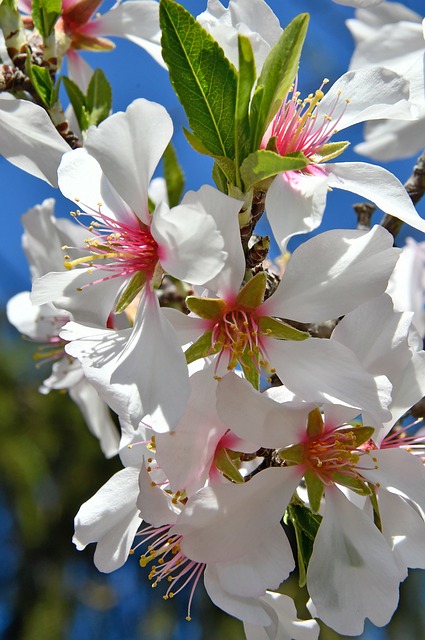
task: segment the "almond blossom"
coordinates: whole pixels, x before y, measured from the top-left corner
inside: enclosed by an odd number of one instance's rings
[[[102,0],[65,0],[62,4],[62,13],[55,25],[58,52],[60,56],[69,51],[73,54],[68,57],[68,63],[72,65],[78,64],[78,57],[77,50],[106,51],[113,49],[115,44],[103,36],[113,36],[125,38],[144,48],[157,62],[164,66],[161,54],[159,20],[159,4],[154,0],[131,0],[117,4],[102,15],[96,12],[102,4]],[[24,17],[24,24],[30,25],[32,21],[30,17],[32,8],[32,0],[19,0],[19,9],[29,17]]]
[[[53,390],[67,390],[70,396],[80,409],[90,430],[99,440],[101,448],[106,457],[112,457],[117,453],[119,439],[117,429],[112,419],[108,408],[85,377],[81,365],[65,352],[65,341],[58,336],[64,325],[72,319],[70,314],[49,304],[39,306],[33,305],[30,300],[30,292],[21,292],[12,297],[7,304],[7,319],[27,338],[37,345],[37,351],[34,357],[39,366],[44,363],[53,363],[51,375],[42,383],[39,391],[46,394]],[[63,261],[61,245],[72,238],[75,242],[82,229],[76,228],[66,220],[59,220],[54,217],[54,199],[49,199],[28,211],[22,218],[25,230],[22,241],[29,264],[32,280],[55,268],[59,268]]]
[[[377,160],[389,160],[411,156],[425,147],[424,125],[425,112],[424,101],[424,82],[423,67],[425,48],[422,20],[422,16],[401,4],[384,2],[375,8],[365,8],[356,12],[356,18],[348,20],[347,24],[356,42],[356,47],[349,66],[353,69],[360,69],[383,66],[396,72],[410,82],[410,101],[415,119],[386,120],[384,113],[381,121],[367,123],[365,129],[365,141],[354,148],[357,152]]]
[[[311,163],[301,171],[289,171],[276,176],[267,192],[266,201],[267,216],[276,239],[283,250],[291,236],[313,230],[320,225],[324,212],[328,189],[338,188],[356,193],[372,201],[385,212],[398,218],[418,229],[425,231],[425,221],[419,216],[399,180],[385,169],[374,165],[354,162],[338,163],[328,162],[341,153],[348,144],[343,142],[329,142],[334,133],[360,122],[384,118],[387,113],[391,118],[406,119],[411,118],[408,105],[408,82],[393,72],[382,68],[375,68],[346,72],[325,95],[322,87],[302,101],[295,82],[265,134],[261,146],[265,149],[269,144],[282,156],[298,151],[302,152]],[[284,214],[281,204],[285,203]]]
[[[281,473],[282,491],[294,494],[302,477],[306,483],[310,509],[323,515],[314,544],[307,572],[307,586],[313,605],[311,611],[339,633],[354,635],[361,634],[366,616],[378,627],[388,622],[398,602],[398,585],[406,576],[411,556],[395,554],[396,542],[389,536],[389,531],[412,536],[412,543],[417,546],[418,532],[423,532],[423,522],[412,515],[403,526],[397,518],[386,533],[388,540],[363,507],[365,499],[373,501],[377,495],[379,509],[381,492],[395,489],[423,509],[424,497],[422,489],[425,473],[422,463],[409,453],[400,449],[378,449],[371,439],[373,428],[360,425],[335,423],[333,418],[326,418],[328,406],[332,417],[332,407],[324,404],[325,420],[318,409],[311,410],[311,405],[289,399],[284,390],[276,389],[260,394],[234,374],[229,374],[219,383],[218,410],[220,415],[240,437],[248,438],[278,451],[278,456],[285,461],[285,466],[277,470]],[[346,496],[345,492],[359,494],[363,500],[360,507]],[[241,403],[242,411],[235,411],[230,399],[236,393]],[[422,551],[415,561],[421,567],[425,549],[422,540]],[[386,518],[396,517],[393,504],[385,514]],[[270,493],[276,485],[270,483]],[[383,501],[382,510],[387,511]]]
[[[88,325],[71,334],[69,326],[66,340],[83,340],[67,347],[69,353],[80,360],[98,389],[111,384],[112,392],[102,392],[103,396],[122,418],[136,425],[144,415],[150,414],[162,430],[166,424],[176,424],[183,413],[189,391],[185,358],[168,322],[162,315],[154,289],[165,271],[180,279],[199,285],[211,279],[223,268],[225,257],[222,236],[210,211],[219,209],[223,218],[229,214],[236,215],[242,203],[207,187],[183,200],[182,204],[170,209],[166,202],[159,203],[151,215],[148,205],[148,186],[156,166],[170,139],[172,131],[171,119],[161,106],[141,99],[132,103],[125,113],[114,114],[97,128],[89,129],[85,146],[64,156],[58,173],[61,191],[84,210],[75,214],[79,220],[83,214],[90,216],[82,257],[64,257],[68,272],[51,273],[34,282],[32,299],[35,304],[50,302],[71,312],[75,321]],[[142,291],[133,329],[115,332],[104,328],[111,313],[122,310]],[[144,368],[138,365],[153,350],[152,366]],[[70,253],[79,247],[67,247]]]
[[[266,282],[265,273],[259,273],[238,291],[243,275],[243,266],[238,267],[239,254],[235,251],[235,268],[229,272],[226,267],[215,281],[214,289],[219,297],[188,297],[186,302],[193,315],[185,316],[171,309],[163,310],[178,332],[182,344],[193,343],[185,352],[188,362],[216,353],[215,370],[218,377],[240,365],[245,376],[256,386],[262,369],[269,373],[276,372],[284,384],[297,395],[319,402],[332,399],[348,406],[366,409],[366,404],[379,414],[387,413],[382,409],[388,399],[388,386],[383,379],[376,381],[362,368],[353,352],[337,342],[310,337],[307,333],[298,331],[279,318],[284,318],[299,322],[321,322],[344,314],[369,297],[377,295],[385,289],[389,273],[398,256],[398,251],[393,249],[390,235],[379,226],[366,234],[354,231],[329,231],[307,241],[292,254],[278,288],[267,300],[263,301]],[[321,367],[324,360],[329,364],[326,368]]]

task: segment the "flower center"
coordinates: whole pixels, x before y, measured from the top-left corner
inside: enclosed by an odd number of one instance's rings
[[[68,270],[80,265],[91,268],[98,268],[110,274],[96,281],[98,282],[116,277],[129,276],[142,271],[148,280],[152,277],[158,260],[158,246],[151,234],[149,228],[138,224],[134,227],[112,219],[102,214],[98,214],[98,221],[92,221],[89,227],[82,225],[93,235],[85,240],[86,247],[78,249],[88,252],[88,255],[72,260],[66,255],[64,265]],[[78,211],[70,214],[77,218],[82,214]],[[64,251],[72,247],[63,246]]]
[[[227,369],[231,370],[240,364],[244,370],[252,365],[259,373],[261,368],[267,365],[268,360],[259,324],[253,314],[244,310],[240,309],[233,309],[224,314],[220,321],[215,324],[212,331],[212,340],[211,344],[213,353],[220,351],[218,362],[223,358],[227,359]]]
[[[334,477],[335,472],[351,477],[360,477],[355,468],[360,458],[360,452],[356,451],[358,445],[354,429],[350,430],[338,430],[329,432],[310,439],[305,448],[305,453],[304,462],[317,476],[324,484],[330,484],[334,481]]]
[[[306,157],[310,158],[318,153],[336,131],[337,126],[345,110],[346,106],[334,121],[333,115],[340,99],[339,93],[328,114],[321,113],[320,104],[324,94],[322,90],[328,79],[324,79],[320,88],[313,94],[308,95],[304,100],[299,99],[300,93],[297,89],[296,83],[288,93],[273,121],[270,132],[270,136],[276,139],[276,147],[279,154],[283,156],[298,151],[303,152]],[[263,140],[263,145],[266,146],[268,140]],[[350,101],[346,100],[346,104]]]
[[[157,560],[157,564],[151,566],[151,570],[148,576],[152,583],[154,589],[162,580],[166,579],[169,585],[163,598],[166,600],[175,596],[192,581],[187,612],[186,620],[191,621],[190,610],[193,597],[198,582],[205,568],[205,564],[190,560],[182,553],[180,545],[183,536],[170,534],[173,525],[167,525],[157,528],[149,526],[136,535],[143,536],[145,542],[152,540],[147,549],[147,553],[143,554],[140,559],[140,567],[146,567],[152,560]],[[135,549],[130,552],[134,553]]]

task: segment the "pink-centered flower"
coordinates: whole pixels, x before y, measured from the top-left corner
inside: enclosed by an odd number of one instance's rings
[[[379,414],[390,416],[383,408],[389,400],[388,387],[375,380],[362,368],[353,352],[335,341],[309,337],[306,333],[297,331],[280,319],[288,319],[303,323],[319,322],[340,316],[383,291],[393,264],[397,259],[398,251],[392,248],[392,239],[380,226],[367,233],[337,230],[324,233],[304,243],[292,254],[278,289],[264,302],[265,274],[260,273],[238,290],[243,277],[243,268],[236,250],[228,248],[233,261],[233,269],[224,268],[211,286],[218,297],[187,297],[187,303],[192,315],[186,317],[171,309],[165,311],[165,315],[172,323],[180,336],[181,344],[194,343],[185,351],[188,361],[216,354],[215,371],[218,377],[240,365],[244,374],[255,386],[258,382],[259,371],[263,369],[270,374],[275,370],[282,381],[290,390],[307,400],[340,402],[348,406],[366,409],[366,404]]]
[[[81,411],[89,429],[99,441],[102,450],[106,457],[113,457],[118,451],[118,432],[110,414],[108,407],[101,399],[94,388],[88,381],[78,360],[71,357],[65,352],[66,342],[59,335],[65,324],[73,318],[66,310],[56,308],[49,303],[40,306],[31,304],[29,292],[21,292],[9,300],[7,306],[7,314],[9,321],[28,339],[38,347],[33,357],[39,367],[44,364],[53,363],[51,374],[43,382],[39,391],[46,394],[53,390],[66,390]],[[48,199],[28,211],[22,218],[25,230],[22,240],[23,247],[28,260],[32,279],[39,277],[52,269],[60,268],[64,262],[61,247],[64,242],[81,240],[80,230],[66,220],[56,219],[54,215],[54,200]]]
[[[417,546],[418,532],[423,533],[423,523],[407,510],[408,519],[405,527],[395,519],[390,526],[386,523],[397,517],[392,503],[391,509],[383,503],[386,520],[383,528],[374,524],[373,511],[379,519],[380,499],[389,501],[387,493],[396,490],[423,510],[425,470],[420,460],[403,450],[383,449],[371,445],[373,427],[339,423],[327,418],[328,405],[324,405],[325,419],[318,409],[311,410],[311,405],[285,398],[280,389],[272,389],[263,394],[258,393],[243,380],[231,373],[218,384],[218,413],[236,434],[275,450],[285,465],[277,471],[281,473],[282,491],[294,493],[303,477],[306,484],[310,509],[323,514],[307,571],[307,586],[314,605],[314,614],[341,634],[361,634],[366,616],[379,627],[388,622],[398,602],[398,585],[406,576],[411,557],[407,553],[395,554],[396,541],[391,535],[412,535],[413,544]],[[233,397],[238,397],[241,410],[235,411]],[[422,538],[421,564],[425,552]],[[270,483],[270,496],[275,485]]]
[[[172,122],[164,107],[141,99],[132,103],[125,112],[115,114],[88,132],[85,148],[65,154],[59,169],[59,183],[63,194],[78,204],[80,211],[75,214],[79,220],[83,215],[89,216],[84,247],[67,246],[65,261],[68,270],[50,273],[34,282],[32,300],[37,304],[51,302],[57,307],[69,311],[81,326],[67,327],[67,339],[75,342],[67,347],[68,353],[78,358],[102,396],[122,418],[136,425],[146,415],[157,416],[159,429],[174,427],[183,413],[189,392],[187,368],[184,356],[172,329],[162,314],[155,291],[164,271],[181,280],[200,285],[216,277],[224,265],[227,254],[223,249],[224,241],[216,220],[236,217],[242,203],[206,186],[196,193],[189,193],[181,204],[170,209],[166,202],[159,202],[152,214],[149,210],[148,188],[153,173],[171,137]],[[133,330],[113,331],[105,329],[110,313],[124,309],[142,291]],[[149,366],[140,366],[140,362],[149,362]],[[152,351],[152,359],[145,360]]]
[[[376,68],[345,73],[325,95],[322,87],[313,94],[302,100],[295,84],[286,97],[263,138],[262,148],[270,147],[283,156],[296,151],[302,151],[310,163],[304,170],[284,172],[275,178],[267,193],[266,200],[266,211],[274,234],[282,249],[293,235],[310,231],[319,226],[324,212],[328,190],[334,188],[351,191],[372,200],[380,209],[425,232],[425,221],[418,215],[400,182],[391,173],[380,167],[363,163],[334,163],[329,161],[340,155],[347,146],[347,142],[329,142],[334,133],[354,124],[368,120],[381,119],[387,114],[393,118],[411,118],[408,103],[408,83],[395,73],[386,69]]]
[[[78,66],[80,57],[77,53],[78,50],[107,51],[115,47],[114,43],[104,36],[123,37],[142,47],[159,63],[164,66],[161,54],[159,19],[159,3],[153,0],[138,0],[118,3],[101,16],[97,11],[102,4],[102,0],[64,0],[62,4],[62,13],[55,25],[58,52],[60,56],[68,53],[68,62],[72,67]],[[19,0],[19,8],[25,14],[24,23],[32,24],[31,14],[32,6],[31,0]]]

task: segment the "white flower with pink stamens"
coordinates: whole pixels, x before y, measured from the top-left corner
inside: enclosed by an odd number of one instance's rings
[[[64,155],[59,171],[59,182],[63,194],[76,202],[81,210],[76,216],[88,215],[87,236],[81,257],[65,256],[65,264],[70,270],[47,275],[34,282],[32,299],[37,305],[49,302],[72,313],[74,320],[88,325],[87,329],[67,330],[67,339],[78,339],[80,343],[68,346],[68,352],[79,359],[96,386],[113,385],[109,403],[123,419],[130,421],[136,426],[143,416],[149,414],[162,430],[168,425],[175,426],[183,413],[189,390],[186,361],[171,328],[162,316],[154,289],[164,271],[182,280],[199,285],[211,281],[223,268],[227,255],[221,230],[237,216],[241,203],[205,185],[198,193],[188,193],[182,203],[171,209],[165,201],[158,204],[153,213],[149,213],[148,190],[151,177],[171,137],[173,124],[164,107],[141,99],[132,103],[125,113],[115,114],[88,132],[85,147]],[[143,294],[133,329],[122,334],[104,329],[110,315],[115,310],[122,311],[141,290]],[[150,367],[139,366],[151,352]],[[105,349],[109,355],[107,360],[101,356]],[[66,247],[70,255],[76,248]]]
[[[400,182],[389,172],[380,167],[363,163],[336,163],[328,162],[343,152],[348,143],[331,143],[330,139],[335,132],[357,123],[386,117],[406,119],[411,118],[408,102],[409,91],[407,82],[395,73],[386,69],[376,68],[345,73],[324,96],[322,87],[304,100],[300,99],[296,86],[289,92],[280,109],[263,137],[262,148],[269,147],[283,156],[296,151],[302,151],[310,163],[304,170],[284,172],[275,178],[267,193],[266,200],[266,209],[269,221],[277,241],[283,249],[291,236],[313,230],[320,225],[324,212],[328,190],[334,188],[351,191],[371,200],[386,213],[393,215],[416,228],[425,231],[425,221],[418,215]]]
[[[38,365],[53,363],[51,374],[42,384],[39,391],[46,394],[54,389],[67,391],[82,413],[89,429],[99,441],[102,450],[106,457],[111,457],[117,454],[119,438],[117,429],[108,408],[88,381],[79,362],[68,355],[65,351],[66,342],[59,335],[62,329],[72,318],[67,311],[56,308],[49,303],[40,306],[31,304],[29,292],[20,292],[9,300],[7,306],[7,315],[10,323],[27,338],[37,345],[37,351],[33,356]],[[52,269],[60,268],[63,262],[61,247],[64,242],[81,240],[81,229],[65,220],[56,219],[54,215],[54,199],[48,199],[28,211],[22,218],[25,230],[22,240],[23,247],[29,264],[32,279],[39,277]]]

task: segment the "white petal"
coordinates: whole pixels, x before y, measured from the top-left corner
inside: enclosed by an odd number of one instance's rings
[[[324,115],[331,115],[338,131],[360,122],[388,117],[403,119],[411,118],[409,102],[409,81],[387,68],[374,67],[348,72],[339,78],[327,93],[321,102],[317,111],[316,128],[322,127]],[[368,90],[363,90],[366,85]]]
[[[59,186],[63,195],[73,201],[81,209],[90,216],[85,224],[90,225],[92,219],[98,218],[98,211],[107,217],[133,227],[138,225],[137,219],[128,206],[114,188],[102,171],[101,167],[95,158],[89,155],[86,149],[76,149],[63,157],[58,173],[59,179]],[[87,230],[87,238],[92,236]]]
[[[289,239],[295,235],[309,232],[318,227],[321,223],[326,203],[326,198],[328,189],[327,178],[323,173],[318,175],[305,175],[300,172],[289,172],[277,176],[268,190],[266,197],[266,212],[275,238],[283,252]]]
[[[313,620],[299,620],[294,602],[290,597],[282,594],[268,591],[261,601],[265,609],[273,620],[274,624],[270,628],[261,629],[256,625],[252,625],[248,623],[244,623],[244,629],[247,640],[317,640],[320,630],[318,623]]]
[[[411,121],[391,121],[387,120],[367,123],[365,130],[365,141],[359,144],[354,147],[355,152],[378,161],[386,161],[401,158],[409,157],[421,151],[425,145],[425,128],[424,126],[425,114],[417,120]]]
[[[43,108],[28,101],[14,98],[11,94],[3,93],[0,96],[0,153],[13,164],[34,176],[43,180],[55,187],[57,186],[57,171],[62,155],[71,149],[57,131]]]
[[[307,402],[339,404],[370,412],[378,420],[387,420],[390,414],[386,408],[390,401],[391,386],[389,382],[383,387],[361,366],[354,353],[343,345],[331,340],[311,338],[302,342],[275,340],[269,350],[271,361],[281,381],[300,398],[304,398]]]
[[[370,456],[362,456],[362,473],[368,480],[374,484],[378,484],[386,488],[395,490],[415,502],[425,511],[425,469],[421,461],[412,454],[401,448],[384,448],[384,449],[372,451]]]
[[[130,467],[122,470],[115,474],[95,495],[82,505],[75,519],[75,534],[73,540],[79,550],[83,549],[88,543],[97,542],[97,546],[94,559],[96,566],[100,571],[109,572],[117,569],[124,564],[127,558],[136,532],[141,523],[136,504],[138,492],[138,470]]]
[[[50,271],[55,271],[64,269],[64,253],[61,248],[64,243],[57,220],[54,216],[55,199],[50,198],[28,210],[21,218],[25,230],[22,239],[22,245],[30,267],[32,281],[35,278],[43,275]]]
[[[135,1],[128,1],[113,8],[89,23],[90,35],[100,35],[124,37],[143,48],[160,64],[165,67],[161,54],[159,19],[159,6],[157,2],[146,0],[137,0]]]
[[[32,303],[40,305],[50,301],[59,309],[64,309],[70,312],[75,320],[84,323],[100,326],[106,326],[107,319],[115,307],[115,302],[119,289],[125,278],[119,277],[101,282],[96,282],[105,275],[105,271],[94,269],[77,269],[60,272],[52,272],[34,281],[31,296]]]
[[[333,0],[338,4],[339,4],[352,7],[374,7],[384,1],[382,0]]]
[[[223,421],[239,436],[255,443],[260,447],[275,448],[284,447],[300,440],[305,432],[308,413],[316,406],[311,404],[293,403],[279,403],[253,389],[252,385],[233,373],[229,373],[219,383],[217,393],[217,410]],[[238,399],[236,404],[234,398]]]
[[[382,531],[392,549],[396,559],[399,563],[402,570],[406,568],[425,568],[425,523],[420,514],[399,495],[381,489],[378,494],[379,508],[382,526]]]
[[[341,634],[358,635],[363,632],[364,620],[367,616],[376,626],[383,626],[388,622],[397,605],[399,583],[407,575],[398,568],[388,544],[371,519],[349,501],[337,488],[333,487],[330,491],[326,490],[326,506],[324,516],[314,543],[313,552],[309,565],[307,575],[308,590],[316,608],[318,616],[329,626]]]
[[[367,300],[383,293],[386,289],[389,277],[397,261],[400,251],[392,247],[393,237],[381,227],[376,226],[369,232],[342,230],[333,230],[322,233],[299,246],[292,255],[286,267],[284,275],[276,291],[261,308],[266,315],[274,315],[304,322],[319,322],[339,317]]]
[[[332,338],[343,344],[354,352],[364,367],[371,373],[378,375],[385,375],[391,380],[400,373],[408,363],[412,356],[407,339],[411,322],[411,314],[395,312],[390,298],[386,293],[379,297],[371,300],[358,307],[345,316],[333,331]]]
[[[258,598],[248,598],[229,594],[223,588],[217,574],[216,565],[211,564],[206,567],[204,574],[204,582],[207,593],[214,604],[230,614],[244,621],[267,626],[272,622],[270,616],[263,606]]]
[[[145,461],[143,461],[139,476],[139,494],[137,500],[137,505],[140,510],[143,520],[155,527],[160,527],[164,525],[173,524],[180,512],[180,508],[173,502],[173,496],[165,492],[159,486],[154,485],[146,469]]]
[[[84,379],[79,384],[75,385],[69,389],[69,393],[72,399],[78,406],[82,413],[88,427],[91,432],[98,440],[102,451],[106,458],[110,458],[114,456],[118,453],[120,439],[117,427],[112,419],[109,409],[105,403],[101,400],[96,390]]]
[[[198,192],[189,191],[183,198],[182,205],[190,205],[201,209],[213,217],[224,241],[224,250],[226,254],[226,263],[218,275],[205,283],[205,287],[217,293],[222,297],[233,294],[238,291],[245,272],[245,259],[240,240],[240,231],[238,215],[242,205],[241,201],[229,197],[208,185],[204,185]]]
[[[97,159],[111,184],[125,201],[144,223],[149,224],[150,218],[148,210],[148,186],[156,167],[172,136],[173,127],[171,119],[163,106],[143,99],[137,99],[131,103],[125,112],[118,112],[106,119],[96,128],[92,127],[88,130],[85,146],[93,157]]]
[[[199,562],[219,562],[234,561],[248,553],[252,548],[261,543],[265,526],[274,529],[276,523],[279,523],[300,478],[299,470],[292,468],[269,468],[254,476],[249,482],[242,484],[223,483],[205,487],[189,499],[174,528],[176,533],[183,535],[181,547],[186,556]],[[231,524],[228,517],[229,512],[233,514]]]
[[[166,271],[178,279],[199,285],[211,280],[223,267],[227,255],[223,250],[224,242],[212,216],[210,216],[201,209],[183,204],[169,210],[167,203],[163,203],[154,212],[151,228],[151,233],[158,244],[161,264]]]
[[[364,163],[330,163],[325,165],[329,176],[329,187],[337,188],[352,192],[370,200],[386,213],[395,217],[421,231],[425,231],[425,220],[420,217],[414,207],[404,187],[396,177],[384,168]]]

